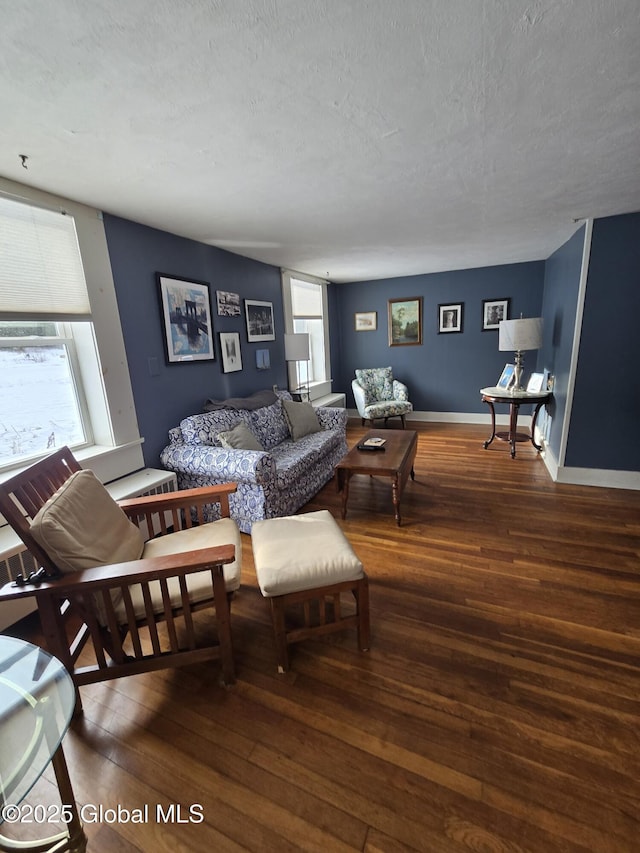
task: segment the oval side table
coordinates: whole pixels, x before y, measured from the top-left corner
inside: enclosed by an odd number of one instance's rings
[[[542,447],[535,442],[535,428],[540,408],[549,401],[552,392],[513,392],[497,387],[487,387],[480,390],[482,401],[487,403],[490,409],[492,431],[491,435],[482,445],[487,449],[495,438],[510,443],[511,452],[511,459],[516,457],[516,442],[530,441],[536,450],[540,451]],[[518,432],[517,427],[518,414],[520,406],[525,404],[535,405],[530,428],[530,433]],[[510,406],[510,422],[508,431],[496,432],[495,404],[505,404]]]
[[[61,742],[68,728],[75,707],[75,688],[69,673],[59,660],[40,648],[20,639],[0,635],[0,737],[2,744],[0,755],[0,804],[5,810],[9,805],[15,814],[20,815],[25,807],[20,805],[51,761],[53,766],[61,800],[60,817],[67,829],[43,840],[17,841],[0,834],[0,851],[24,851],[82,853],[86,850],[87,840],[78,813]]]

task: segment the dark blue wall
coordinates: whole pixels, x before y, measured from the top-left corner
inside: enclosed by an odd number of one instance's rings
[[[280,269],[200,243],[105,214],[104,222],[140,431],[145,440],[143,449],[146,466],[159,467],[159,454],[167,442],[167,430],[188,415],[201,411],[206,398],[223,399],[230,396],[243,396],[275,384],[287,388]],[[166,360],[156,272],[210,283],[216,361],[168,364]],[[262,343],[247,343],[244,298],[273,302],[276,341]],[[240,332],[243,369],[239,372],[222,374],[218,332]],[[221,317],[217,316],[215,290],[224,290],[240,294],[242,314],[237,317]],[[269,348],[271,369],[258,371],[256,365],[256,349]]]
[[[407,383],[410,389],[410,398],[416,410],[435,412],[478,412],[487,411],[479,395],[479,388],[495,385],[505,364],[513,361],[513,354],[498,351],[498,331],[482,331],[482,302],[486,299],[511,298],[510,318],[540,316],[544,282],[544,262],[526,263],[336,285],[333,289],[339,316],[339,362],[334,370],[333,389],[347,391],[348,406],[355,407],[350,385],[356,368],[392,366],[395,377]],[[387,299],[423,297],[423,344],[419,346],[388,346]],[[438,304],[464,302],[463,333],[438,334]],[[355,332],[354,313],[377,311],[377,331]],[[525,378],[536,369],[536,353],[525,356]]]
[[[550,447],[558,462],[560,456],[562,429],[565,416],[577,306],[585,232],[584,225],[559,249],[548,258],[545,265],[545,278],[542,315],[544,320],[543,331],[543,346],[539,353],[538,360],[541,373],[545,368],[555,377],[554,396],[548,407],[552,420],[549,438]]]
[[[594,221],[578,363],[565,462],[568,467],[584,467],[609,470],[640,471],[640,384],[637,373],[640,360],[640,213],[602,218]]]

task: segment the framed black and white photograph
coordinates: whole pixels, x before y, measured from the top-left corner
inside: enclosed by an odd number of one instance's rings
[[[238,332],[227,332],[223,333],[219,333],[222,367],[224,373],[238,372],[242,370],[242,362],[240,346],[240,336]]]
[[[247,328],[247,338],[249,342],[271,341],[275,340],[275,332],[273,310],[273,304],[268,302],[249,300],[245,299],[246,324]]]
[[[438,333],[454,333],[463,331],[463,319],[464,303],[452,303],[448,304],[440,304],[438,307]]]
[[[211,312],[209,283],[180,278],[156,272],[163,326],[166,357],[169,364],[208,360],[215,360]]]
[[[373,331],[377,330],[377,311],[371,311],[369,312],[356,312],[354,315],[354,319],[355,331]]]
[[[482,330],[498,330],[500,321],[509,319],[509,314],[510,298],[503,298],[499,299],[493,299],[483,300],[482,305]]]
[[[389,346],[422,345],[422,297],[398,299],[388,300],[388,320]]]
[[[216,291],[217,310],[218,316],[240,316],[241,312],[240,302],[240,298],[239,294],[225,291],[220,291]]]

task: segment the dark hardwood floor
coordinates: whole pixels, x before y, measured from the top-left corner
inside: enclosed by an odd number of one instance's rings
[[[230,689],[218,685],[218,667],[204,666],[160,672],[82,688],[84,711],[63,742],[78,802],[131,809],[150,804],[148,823],[88,823],[89,851],[335,851],[467,853],[636,853],[640,848],[640,492],[554,484],[532,446],[520,444],[514,461],[504,442],[481,448],[489,428],[475,425],[421,424],[414,482],[409,481],[402,502],[402,528],[394,524],[389,483],[360,476],[352,481],[347,519],[340,521],[340,497],[330,482],[305,509],[330,508],[363,562],[370,579],[372,645],[369,653],[358,653],[354,632],[293,646],[290,674],[277,676],[267,607],[257,588],[248,536],[244,540],[243,587],[231,606],[239,681]],[[156,805],[166,806],[181,803],[183,821],[194,804],[196,822],[162,824],[156,818]],[[351,446],[364,432],[354,423],[348,435]]]

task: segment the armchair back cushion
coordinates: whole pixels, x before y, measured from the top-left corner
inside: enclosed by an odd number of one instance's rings
[[[31,522],[30,529],[35,540],[46,552],[61,572],[67,573],[99,566],[139,559],[144,549],[144,540],[140,529],[130,521],[91,470],[82,470],[74,473],[40,509]]]
[[[393,376],[391,367],[384,368],[356,369],[355,374],[358,382],[365,392],[365,405],[370,405],[376,402],[393,400]]]

